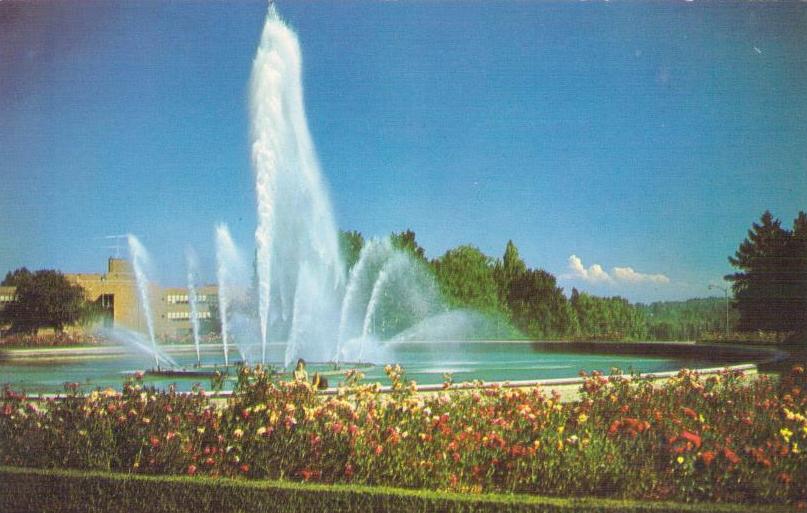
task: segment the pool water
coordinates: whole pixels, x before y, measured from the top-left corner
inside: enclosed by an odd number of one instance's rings
[[[608,373],[615,367],[625,372],[658,372],[689,368],[718,366],[713,356],[705,352],[682,351],[677,357],[675,347],[662,354],[625,354],[621,352],[609,352],[604,345],[602,352],[566,351],[559,343],[548,349],[546,344],[523,342],[495,341],[491,342],[437,342],[399,343],[385,352],[385,363],[400,364],[406,372],[406,379],[422,384],[440,384],[449,373],[455,383],[474,381],[516,381],[576,377],[581,370],[589,372],[597,370]],[[0,360],[0,384],[11,384],[14,389],[32,393],[51,393],[63,391],[65,382],[78,382],[83,390],[111,387],[120,389],[127,375],[154,366],[150,356],[139,354],[113,354]],[[334,364],[311,362],[306,366],[310,377],[317,371],[326,377],[331,387],[343,382],[345,371],[357,367],[365,374],[365,381],[389,384],[382,364],[343,364],[336,368]],[[146,375],[143,381],[163,389],[174,383],[179,390],[189,391],[197,384],[206,389],[212,386],[207,377],[163,377]],[[180,366],[191,369],[195,361],[194,349],[187,347],[167,349]],[[207,349],[202,356],[203,365],[222,361],[218,353]],[[721,363],[727,365],[740,362],[735,358]],[[228,380],[224,389],[232,387],[232,380]],[[274,363],[275,369],[282,371],[280,364]]]

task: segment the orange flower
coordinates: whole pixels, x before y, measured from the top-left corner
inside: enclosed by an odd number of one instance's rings
[[[694,444],[696,448],[700,448],[702,443],[701,437],[696,434],[687,431],[683,431],[680,436],[682,438]]]
[[[682,407],[682,410],[685,415],[693,419],[697,419],[698,418],[698,414],[692,409],[688,407]]]
[[[732,450],[727,447],[723,449],[723,453],[725,457],[729,462],[733,464],[737,464],[741,461],[738,455]]]
[[[716,456],[715,452],[713,451],[704,451],[700,456],[701,460],[703,461],[706,466],[709,466]]]

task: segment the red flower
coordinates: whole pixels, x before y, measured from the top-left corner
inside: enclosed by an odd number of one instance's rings
[[[374,452],[375,456],[380,456],[382,453],[384,449],[382,445],[378,444],[380,445],[376,445]]]
[[[723,449],[723,453],[725,457],[729,462],[733,464],[737,464],[741,461],[738,455],[732,450],[727,447]]]
[[[704,451],[700,456],[700,457],[706,466],[709,466],[716,456],[715,452],[713,451]]]
[[[240,467],[240,471],[245,474],[249,472],[250,468],[251,467],[247,464],[242,464]]]
[[[693,419],[697,419],[698,418],[698,414],[692,409],[688,407],[682,407],[682,410],[685,415]]]
[[[682,438],[694,444],[696,448],[700,448],[702,443],[701,437],[696,434],[687,431],[683,431],[680,436]]]
[[[195,475],[197,468],[195,465],[192,464],[188,466],[187,470],[187,474],[191,476]]]

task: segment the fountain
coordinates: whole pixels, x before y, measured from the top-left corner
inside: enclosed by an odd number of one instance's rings
[[[407,252],[396,249],[389,238],[371,239],[362,250],[357,263],[347,273],[340,253],[336,225],[307,124],[303,103],[300,47],[295,33],[281,21],[274,5],[270,5],[252,68],[250,91],[251,149],[256,188],[257,217],[254,280],[225,223],[216,227],[215,233],[219,310],[224,366],[230,365],[230,347],[237,346],[243,359],[252,358],[266,364],[269,343],[286,344],[280,358],[286,368],[300,356],[308,360],[341,362],[385,359],[382,343],[417,325],[419,333],[426,330],[426,318],[440,319],[446,311],[430,272]],[[200,360],[198,314],[196,306],[195,257],[188,253],[188,282],[192,324],[198,364]],[[140,295],[153,341],[153,331],[144,284]],[[141,257],[136,257],[137,284],[146,283]],[[460,317],[452,318],[457,331]]]
[[[270,337],[280,340],[293,336],[295,343],[303,344],[291,353],[303,351],[313,356],[326,357],[326,347],[315,348],[319,336],[337,333],[339,318],[339,300],[344,280],[344,265],[340,256],[336,226],[305,117],[301,81],[301,53],[296,34],[281,21],[274,5],[270,5],[252,68],[250,103],[252,162],[256,177],[257,227],[255,231],[261,347],[261,362],[265,364],[267,343]],[[315,324],[303,325],[292,318],[295,313],[317,319]]]
[[[193,340],[196,353],[196,366],[201,367],[200,339],[200,334],[199,315],[197,303],[196,278],[198,274],[198,263],[196,255],[192,248],[188,247],[186,251],[188,289],[189,295],[188,295],[190,307],[190,318],[192,329]]]
[[[221,323],[221,334],[225,367],[229,365],[229,342],[230,332],[229,325],[231,310],[236,300],[243,301],[249,285],[248,268],[232,238],[226,224],[219,224],[216,229],[216,248],[219,312]]]
[[[130,234],[127,236],[128,240],[129,249],[139,294],[140,302],[146,320],[148,332],[155,360],[155,365],[159,368],[160,361],[157,356],[158,352],[149,295],[149,281],[146,268],[150,267],[150,257],[144,246],[140,242],[134,235]]]

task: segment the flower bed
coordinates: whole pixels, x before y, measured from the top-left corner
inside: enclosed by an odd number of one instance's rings
[[[76,332],[62,332],[49,335],[11,334],[0,336],[0,348],[32,348],[55,347],[69,347],[89,345],[94,346],[105,344],[109,342],[104,338],[90,333]]]
[[[442,394],[415,394],[416,385],[406,382],[400,367],[387,367],[394,392],[381,396],[378,384],[362,385],[355,379],[335,397],[320,396],[306,383],[274,383],[263,369],[242,369],[234,394],[219,406],[200,390],[188,395],[145,388],[136,380],[125,383],[123,392],[97,391],[83,397],[74,391],[40,406],[7,388],[0,406],[0,465],[79,468],[153,474],[174,474],[281,479],[394,486],[464,492],[515,492],[546,495],[750,503],[800,503],[807,495],[807,462],[803,450],[807,441],[807,380],[802,366],[775,383],[764,376],[751,380],[734,371],[704,378],[685,370],[660,387],[641,379],[596,375],[586,377],[579,402],[566,404],[538,389],[453,390],[449,382]]]

